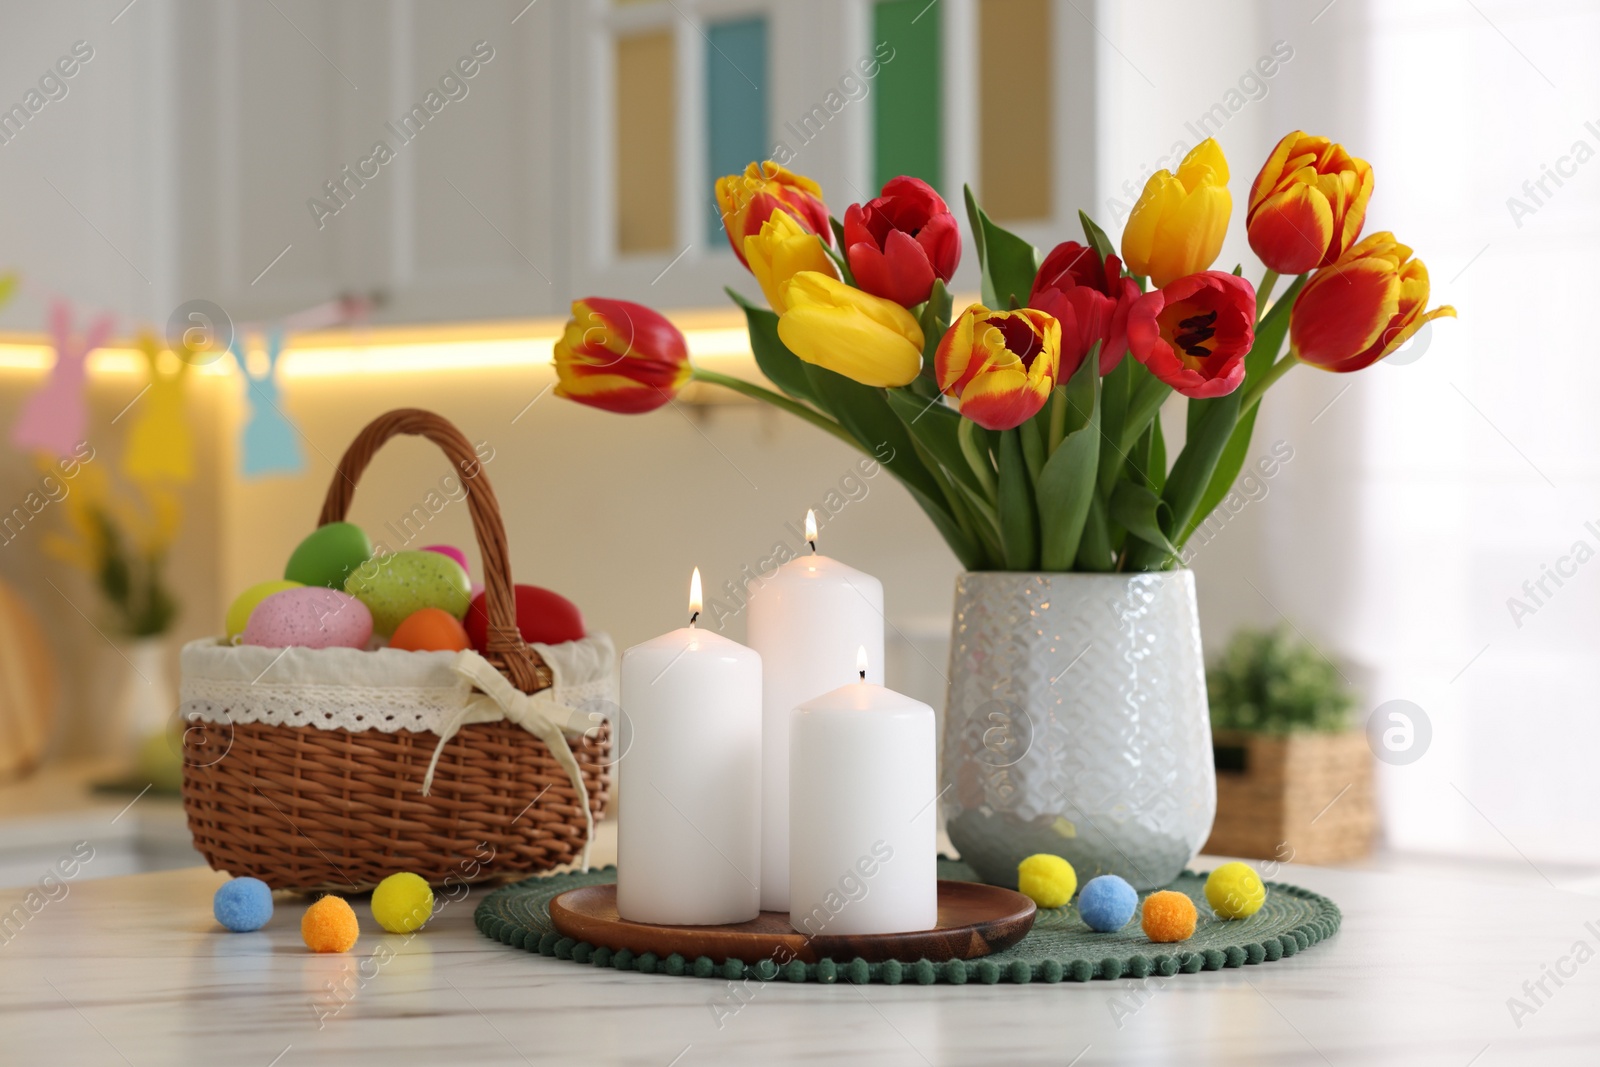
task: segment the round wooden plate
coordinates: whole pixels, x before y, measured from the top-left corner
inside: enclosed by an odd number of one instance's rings
[[[599,947],[665,956],[675,953],[691,960],[704,955],[719,964],[730,958],[749,962],[783,953],[787,958],[810,962],[825,958],[847,960],[858,957],[868,962],[973,959],[1009,948],[1026,936],[1035,921],[1036,907],[1030,899],[1014,891],[974,882],[939,880],[937,927],[927,931],[874,935],[806,935],[796,932],[783,912],[763,912],[752,922],[719,926],[674,926],[630,922],[617,915],[615,883],[577,888],[556,896],[549,904],[550,920],[561,935]]]

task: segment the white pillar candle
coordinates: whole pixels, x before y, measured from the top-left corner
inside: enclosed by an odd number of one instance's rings
[[[760,818],[754,799],[759,796],[761,769],[761,660],[756,651],[693,625],[700,610],[700,575],[696,568],[691,583],[690,625],[627,649],[621,660],[621,705],[631,743],[620,759],[617,907],[621,918],[636,922],[679,925],[716,925],[750,921],[759,915]]]
[[[808,510],[805,531],[813,552],[783,564],[749,596],[747,624],[747,643],[762,656],[764,725],[762,803],[761,909],[780,912],[789,911],[789,718],[795,706],[847,682],[858,647],[868,649],[869,680],[881,685],[884,642],[883,588],[880,580],[816,552],[815,516]]]
[[[867,681],[864,661],[859,681],[799,705],[792,716],[790,748],[790,921],[795,930],[806,935],[883,934],[932,929],[937,923],[937,779],[934,711],[928,705]]]

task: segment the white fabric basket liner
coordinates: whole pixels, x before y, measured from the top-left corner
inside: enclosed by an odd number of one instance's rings
[[[271,648],[229,644],[217,637],[190,641],[181,652],[180,713],[185,722],[252,723],[357,731],[449,733],[475,694],[474,681],[456,669],[459,653],[349,649]],[[568,721],[558,723],[564,732],[577,734],[598,726],[601,718],[616,720],[615,651],[609,635],[601,633],[558,645],[530,644],[552,671],[553,687],[537,695],[569,710]]]

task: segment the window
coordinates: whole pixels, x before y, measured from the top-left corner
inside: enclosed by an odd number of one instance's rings
[[[723,223],[711,188],[718,177],[743,171],[750,162],[765,160],[769,152],[767,76],[767,20],[763,16],[715,23],[706,27],[705,72],[707,175],[704,183],[707,198],[706,237],[712,248],[726,247]]]
[[[617,250],[622,253],[671,251],[676,241],[676,155],[675,44],[671,30],[618,38],[615,47],[615,164]]]
[[[888,43],[894,50],[894,60],[883,66],[875,87],[874,118],[873,181],[876,187],[901,173],[919,178],[940,190],[942,177],[943,123],[941,35],[939,6],[926,0],[881,0],[873,7],[873,41]]]

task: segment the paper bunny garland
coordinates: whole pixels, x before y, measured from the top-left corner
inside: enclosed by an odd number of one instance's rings
[[[250,410],[241,441],[241,474],[249,479],[276,474],[297,474],[303,469],[304,461],[297,431],[283,410],[276,376],[283,342],[282,329],[274,328],[266,334],[267,371],[260,378],[252,375],[247,357],[236,334],[229,348],[247,382]]]
[[[114,320],[110,313],[95,318],[81,339],[73,335],[73,312],[68,301],[59,299],[52,302],[50,310],[50,327],[56,354],[56,360],[46,384],[30,396],[11,432],[11,443],[19,449],[45,451],[57,458],[64,458],[85,441],[88,420],[85,395],[86,365],[89,354],[104,344],[110,334]]]

